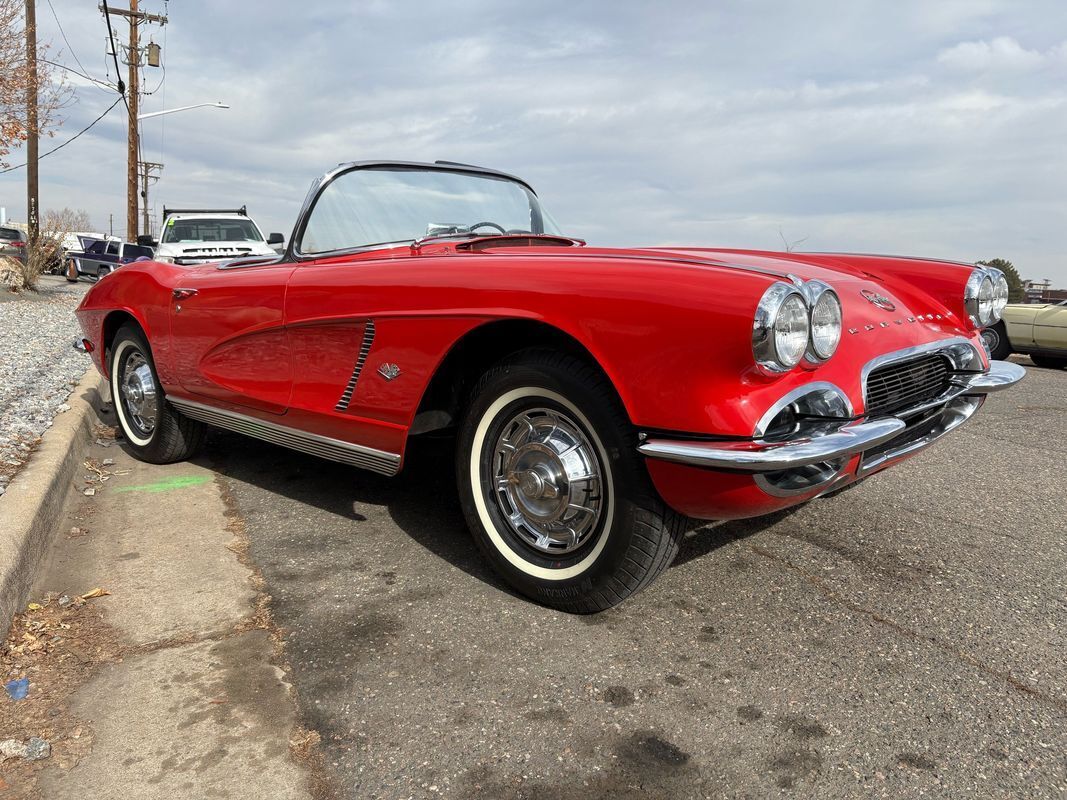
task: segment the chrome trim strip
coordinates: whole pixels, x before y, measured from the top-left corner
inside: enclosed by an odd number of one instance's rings
[[[983,404],[985,396],[959,397],[951,402],[940,412],[940,424],[927,434],[916,439],[908,441],[900,446],[862,461],[857,472],[857,477],[862,477],[892,460],[911,454],[928,446],[967,421]]]
[[[739,442],[693,442],[650,439],[639,445],[638,450],[645,456],[687,465],[755,472],[774,472],[854,455],[891,439],[905,429],[905,422],[895,416],[871,421],[846,425],[834,433],[787,443],[771,443],[760,440]]]
[[[327,437],[270,422],[239,413],[180,398],[168,397],[168,401],[184,414],[200,421],[308,454],[358,467],[389,476],[395,475],[399,471],[401,455]]]
[[[850,400],[843,390],[834,384],[826,381],[816,381],[799,387],[785,394],[769,408],[756,424],[753,437],[758,439],[764,435],[770,422],[786,407],[792,403],[809,394],[820,391],[828,391],[840,397],[843,401],[850,417],[854,415],[854,408]]]
[[[375,337],[375,324],[373,320],[368,320],[364,326],[362,341],[354,366],[352,374],[338,402],[335,406],[335,410],[342,411],[347,410]]]
[[[1002,390],[1012,386],[1020,381],[1026,374],[1026,370],[1020,365],[1005,361],[990,361],[990,368],[988,372],[976,374],[967,378],[967,385],[964,393],[968,395],[985,394]]]

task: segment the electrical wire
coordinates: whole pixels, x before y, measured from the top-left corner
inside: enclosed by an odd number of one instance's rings
[[[76,134],[56,147],[39,156],[38,161],[52,154],[65,147],[87,132],[99,122],[125,98],[123,94],[110,106],[91,123]],[[26,166],[28,162],[0,170],[0,174],[8,173]]]
[[[86,71],[77,55],[66,36],[65,32],[51,1],[52,0],[46,0],[59,29],[61,35],[75,61],[84,74]]]
[[[105,88],[111,91],[117,91],[117,86],[95,78],[88,74],[73,68],[68,65],[39,58],[38,61],[60,68],[91,82],[100,88]]]
[[[110,12],[108,7],[107,0],[103,0],[103,6],[108,32],[116,73],[117,87],[123,101],[127,108],[127,112],[132,116],[126,96],[126,87],[121,78],[121,71],[118,64],[116,47],[110,19]]]

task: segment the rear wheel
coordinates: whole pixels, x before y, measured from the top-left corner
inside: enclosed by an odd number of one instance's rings
[[[161,464],[184,460],[192,456],[203,441],[205,426],[201,423],[183,416],[166,401],[166,396],[159,382],[147,340],[139,328],[128,324],[118,330],[112,344],[110,354],[110,387],[120,427],[134,455],[142,461]]]
[[[518,591],[538,601],[565,611],[587,613],[609,608],[645,587],[672,562],[683,531],[684,518],[667,508],[652,487],[629,422],[610,384],[596,369],[572,357],[548,351],[526,351],[495,366],[477,384],[460,431],[457,452],[457,474],[462,507],[477,544],[499,574]]]
[[[1062,369],[1067,367],[1067,357],[1061,357],[1038,354],[1030,354],[1030,357],[1034,364],[1040,367],[1056,369]]]
[[[984,329],[981,334],[984,343],[991,359],[996,360],[1001,360],[1005,359],[1013,353],[1011,346],[1006,333],[1005,327],[1003,322],[999,322]]]

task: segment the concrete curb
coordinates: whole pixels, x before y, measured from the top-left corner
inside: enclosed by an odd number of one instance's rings
[[[56,416],[53,424],[42,438],[41,444],[8,486],[0,501],[0,625],[6,635],[14,614],[23,608],[41,562],[48,549],[55,525],[71,490],[73,480],[84,453],[91,440],[93,423],[97,418],[94,406],[103,396],[104,380],[91,366],[68,398],[70,410]]]

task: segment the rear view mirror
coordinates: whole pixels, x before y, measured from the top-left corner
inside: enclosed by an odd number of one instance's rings
[[[284,237],[282,233],[273,232],[275,233],[270,233],[267,239],[267,244],[272,246],[284,243]]]
[[[155,248],[159,243],[150,235],[138,235],[136,239],[136,244],[143,247]]]

